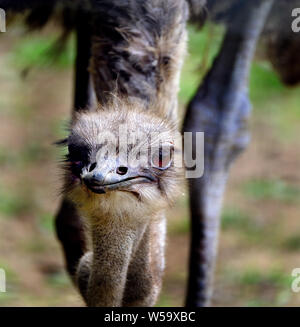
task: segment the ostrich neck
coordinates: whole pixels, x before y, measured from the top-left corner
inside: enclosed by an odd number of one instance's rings
[[[144,257],[149,256],[150,246],[150,242],[149,237],[145,237],[149,223],[145,223],[145,217],[131,217],[130,220],[134,218],[138,221],[143,221],[143,223],[137,224],[128,224],[127,217],[104,217],[93,217],[93,226],[90,226],[92,245],[92,258],[87,300],[89,306],[120,306],[122,303],[123,295],[126,283],[129,264],[131,259],[136,252],[143,238],[143,245]]]
[[[94,260],[97,260],[97,257],[102,255],[107,249],[104,250],[102,247],[107,247],[107,244],[115,245],[121,247],[117,250],[122,253],[122,250],[134,252],[148,225],[151,218],[148,214],[147,216],[132,213],[130,216],[121,214],[119,216],[115,214],[103,216],[103,215],[99,209],[98,215],[89,219],[90,223],[90,232],[92,249],[94,253]]]

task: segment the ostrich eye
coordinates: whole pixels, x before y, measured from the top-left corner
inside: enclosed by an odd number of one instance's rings
[[[157,148],[156,152],[155,150],[151,158],[151,163],[152,167],[162,170],[164,170],[170,167],[172,162],[173,154],[173,150],[174,152],[173,146],[170,144],[166,144],[164,145],[160,145],[158,150]]]
[[[82,169],[83,167],[83,162],[81,161],[74,161],[76,162],[71,162],[72,166],[75,168]]]

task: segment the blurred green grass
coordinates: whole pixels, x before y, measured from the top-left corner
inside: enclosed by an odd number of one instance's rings
[[[283,306],[287,304],[291,297],[291,293],[289,289],[293,279],[290,275],[287,275],[285,271],[276,267],[273,267],[266,271],[262,271],[252,267],[248,267],[242,271],[230,275],[231,281],[246,292],[249,299],[246,304],[248,306]],[[261,290],[264,290],[264,294],[260,296]]]
[[[32,211],[32,208],[35,207],[32,201],[29,197],[25,197],[24,195],[19,195],[12,191],[7,190],[3,185],[0,189],[0,213],[6,217],[16,217],[27,213]]]
[[[244,212],[240,209],[236,207],[224,207],[221,222],[221,226],[224,231],[229,230],[234,230],[240,233],[245,233],[248,237],[252,236],[258,238],[260,237],[264,230],[262,225],[257,223],[249,214]]]
[[[269,199],[279,201],[287,202],[289,203],[297,201],[300,197],[300,189],[294,185],[290,185],[284,181],[275,179],[271,180],[263,179],[255,179],[247,182],[243,185],[243,190],[246,196],[259,200],[265,200]]]
[[[300,234],[294,234],[284,239],[281,243],[282,249],[283,249],[287,251],[297,252],[300,251]]]
[[[54,34],[46,37],[37,33],[35,33],[24,37],[18,41],[13,50],[10,57],[11,63],[15,65],[16,68],[24,70],[29,68],[48,69],[69,69],[73,64],[75,57],[75,43],[73,34],[70,38],[68,38],[62,49],[59,45],[58,39]]]
[[[186,104],[192,97],[196,91],[208,67],[210,67],[216,54],[217,54],[221,44],[222,38],[224,32],[222,27],[209,24],[207,24],[200,33],[194,26],[189,26],[188,30],[189,34],[188,49],[186,57],[181,75],[181,79],[179,97],[182,103]]]

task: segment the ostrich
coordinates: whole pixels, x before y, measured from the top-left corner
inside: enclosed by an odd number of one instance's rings
[[[140,192],[115,190],[107,192],[101,179],[96,188],[83,181],[87,174],[97,172],[100,161],[91,158],[98,140],[93,137],[89,148],[81,148],[81,142],[89,136],[91,126],[99,129],[104,121],[112,130],[114,136],[119,136],[112,125],[111,114],[117,122],[116,109],[131,127],[130,120],[138,121],[143,133],[149,120],[154,124],[145,134],[149,133],[159,125],[166,129],[161,143],[172,149],[171,137],[176,129],[176,116],[178,79],[185,49],[185,22],[187,18],[187,6],[185,0],[151,0],[147,1],[137,0],[95,0],[69,1],[45,0],[42,5],[36,0],[0,0],[0,7],[17,11],[31,9],[26,21],[33,27],[43,26],[54,12],[61,11],[65,29],[76,29],[77,43],[74,113],[70,136],[64,143],[70,148],[66,168],[65,195],[56,218],[57,235],[62,244],[68,271],[89,305],[140,305],[153,304],[159,291],[163,257],[162,253],[156,257],[161,261],[154,265],[160,272],[147,274],[148,288],[138,288],[136,275],[142,275],[134,270],[129,257],[123,256],[122,272],[118,273],[119,279],[114,280],[116,288],[95,282],[101,276],[95,276],[97,271],[104,273],[96,262],[98,245],[92,231],[90,207],[86,209],[80,202],[89,195],[89,201],[94,198],[111,201],[115,197],[123,197],[117,204],[126,209],[125,197],[131,203],[139,203],[146,211],[147,199],[145,190],[149,187],[156,194],[162,191],[157,188],[159,184],[130,184],[130,190],[139,188]],[[219,223],[223,195],[230,167],[239,153],[245,148],[248,142],[247,122],[250,112],[247,86],[249,69],[256,44],[273,5],[275,9],[279,2],[284,7],[286,1],[260,0],[229,0],[221,3],[216,0],[189,0],[193,20],[203,22],[203,6],[213,20],[221,20],[226,22],[226,34],[220,51],[194,97],[188,106],[182,131],[205,131],[205,172],[203,177],[189,181],[191,216],[191,237],[189,275],[186,302],[187,306],[201,306],[209,304],[212,293],[213,272],[216,258]],[[168,190],[170,180],[174,177],[174,189],[179,174],[170,163],[170,167],[161,170],[159,181],[166,185],[164,203],[152,212],[154,218],[173,197]],[[287,71],[283,60],[279,64],[275,53],[286,54],[278,39],[271,42],[269,56],[275,67],[282,74]],[[144,242],[139,243],[137,238],[131,245],[138,243],[142,246],[136,249],[136,260],[142,268],[148,263],[138,261],[139,253],[152,253],[143,247],[150,244],[147,239],[151,233],[144,224]],[[90,154],[85,160],[72,160],[74,147]],[[115,166],[110,168],[122,168],[116,176],[120,179],[132,172],[129,166]],[[291,79],[283,76],[283,80],[293,83],[299,78],[295,70],[291,70],[293,75]],[[293,58],[298,43],[295,36],[295,46],[289,48]],[[159,236],[163,237],[163,217],[161,221]],[[89,251],[88,240],[90,236],[92,240],[91,248],[96,254]],[[100,107],[94,105],[95,99],[100,103]],[[94,282],[104,291],[92,286]],[[163,242],[157,242],[161,251]],[[136,287],[136,294],[129,293]],[[153,275],[159,278],[154,283]],[[82,126],[88,129],[83,133]],[[279,10],[281,16],[285,10]],[[294,0],[299,7],[299,0]],[[135,285],[129,283],[134,279]]]
[[[65,141],[69,150],[65,166],[66,174],[64,192],[67,198],[71,200],[86,222],[88,236],[91,240],[91,250],[81,258],[74,279],[86,303],[90,306],[151,306],[155,304],[160,288],[164,265],[165,222],[164,209],[175,197],[181,170],[174,165],[174,154],[178,151],[174,148],[175,126],[158,114],[157,107],[138,110],[123,99],[121,102],[109,104],[95,112],[85,112],[75,116],[69,138]],[[128,134],[127,138],[123,132],[124,124]],[[125,142],[125,151],[121,151],[121,146]],[[132,141],[127,148],[127,139]],[[140,159],[145,154],[145,160]]]

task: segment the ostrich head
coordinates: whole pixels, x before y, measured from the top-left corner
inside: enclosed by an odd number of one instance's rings
[[[162,209],[174,199],[181,171],[174,162],[177,163],[176,157],[181,152],[177,147],[178,139],[176,133],[176,125],[152,113],[150,108],[149,110],[132,108],[130,104],[123,101],[121,105],[112,104],[104,109],[99,108],[95,111],[79,113],[75,118],[68,137],[65,142],[68,147],[68,152],[64,166],[66,173],[65,192],[84,213],[90,216],[97,216],[100,210],[103,215],[127,215],[134,216],[134,211],[140,211],[141,215]]]

